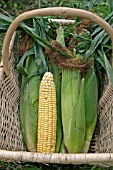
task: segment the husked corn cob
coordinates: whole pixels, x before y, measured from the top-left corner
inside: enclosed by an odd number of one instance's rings
[[[38,135],[37,148],[37,152],[42,153],[53,153],[55,152],[56,136],[56,122],[57,118],[56,109],[56,93],[55,86],[53,81],[53,77],[52,73],[48,72],[46,72],[43,77],[40,85],[39,96],[39,104],[38,121]]]

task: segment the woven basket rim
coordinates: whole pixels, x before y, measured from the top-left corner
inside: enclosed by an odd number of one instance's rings
[[[70,154],[58,153],[50,154],[38,153],[23,151],[14,151],[0,150],[0,160],[7,161],[26,162],[30,162],[47,163],[65,164],[100,164],[105,163],[109,165],[109,163],[113,163],[113,153],[84,153]]]

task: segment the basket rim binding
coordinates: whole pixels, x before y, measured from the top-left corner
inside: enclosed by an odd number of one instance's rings
[[[4,39],[3,43],[2,54],[3,67],[3,71],[8,77],[10,74],[10,70],[8,64],[8,57],[10,52],[9,51],[10,42],[15,31],[18,25],[24,20],[32,17],[32,18],[38,15],[39,16],[45,16],[50,15],[59,16],[67,16],[72,17],[76,16],[89,19],[90,20],[96,23],[106,30],[110,36],[111,38],[112,44],[112,48],[113,46],[113,30],[111,26],[103,19],[96,15],[92,13],[85,10],[69,8],[65,7],[55,7],[51,8],[40,9],[29,11],[19,15],[12,23],[9,28]],[[91,154],[93,153],[81,154],[44,154],[32,153],[20,151],[12,151],[0,150],[0,160],[5,160],[5,161],[10,159],[12,161],[23,161],[38,162],[45,163],[43,162],[50,163],[70,164],[95,164],[102,164],[106,162],[106,166],[113,162],[113,154],[111,153],[98,153]],[[74,20],[66,20],[67,23]],[[113,48],[112,49],[112,57],[113,55]],[[112,62],[112,68],[113,66],[113,60]],[[63,21],[64,23],[66,22],[64,21]]]
[[[37,153],[22,151],[12,151],[0,150],[0,160],[5,161],[25,162],[30,162],[47,163],[65,164],[97,164],[103,166],[103,162],[104,164],[104,166],[108,167],[111,162],[112,164],[113,160],[113,153],[102,153],[94,154],[96,153],[72,154],[57,153],[51,154]]]

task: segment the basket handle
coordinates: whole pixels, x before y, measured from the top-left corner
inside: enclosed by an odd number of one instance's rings
[[[9,49],[9,45],[12,37],[16,29],[22,21],[28,19],[28,18],[32,18],[38,16],[63,16],[67,18],[67,17],[71,18],[72,17],[76,17],[74,16],[85,18],[90,20],[96,23],[104,29],[109,35],[111,39],[112,43],[112,57],[113,55],[113,30],[112,28],[105,20],[93,13],[85,10],[72,8],[64,7],[54,7],[50,8],[45,8],[33,10],[26,12],[25,12],[21,14],[17,17],[14,20],[11,24],[8,29],[5,37],[3,42],[2,53],[3,67],[4,71],[8,77],[9,73],[10,75],[10,71],[8,63]],[[112,67],[113,65],[113,59],[112,61]]]

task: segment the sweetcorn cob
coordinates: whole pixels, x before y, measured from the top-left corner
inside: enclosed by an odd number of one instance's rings
[[[57,66],[52,66],[52,69],[55,86],[56,92],[56,100],[57,116],[57,122],[56,137],[56,141],[55,152],[58,153],[60,152],[61,142],[63,134],[62,135],[63,128],[62,130],[62,125],[61,110],[61,79],[60,72],[60,68],[56,67]]]
[[[84,77],[85,81],[84,86],[84,90],[85,96],[84,94],[85,100],[84,99],[85,103],[85,119],[86,129],[85,138],[85,142],[83,150],[84,153],[87,153],[89,149],[91,138],[92,140],[92,136],[96,125],[97,120],[97,116],[98,100],[98,85],[97,78],[95,73],[94,68],[90,68],[92,69],[89,69],[87,73],[85,79]]]
[[[61,93],[61,106],[62,116],[63,134],[63,138],[62,140],[60,152],[65,152],[65,145],[67,150],[70,153],[77,153],[82,151],[84,143],[85,137],[85,118],[84,99],[84,80],[81,81],[81,76],[79,71],[75,69],[69,70],[68,68],[66,69],[62,68]],[[61,26],[56,32],[57,32],[57,36],[56,41],[58,42],[63,46],[65,46],[64,33],[64,31]],[[57,129],[59,133],[58,126],[57,128]]]
[[[63,147],[62,139],[63,141],[62,137],[63,139],[63,129],[62,125],[61,110],[61,77],[60,72],[61,74],[61,69],[57,66],[52,66],[53,75],[56,89],[56,99],[57,115],[57,122],[56,137],[56,141],[55,152],[57,153],[61,152],[61,144]],[[63,46],[65,46],[64,33],[64,29],[63,31],[62,27],[61,27],[57,29],[56,32],[57,33],[56,40],[58,42]]]
[[[37,74],[33,75],[38,69],[38,67],[35,61],[35,60],[34,56],[28,56],[25,63],[25,67],[28,72],[28,73],[30,76],[26,78],[23,74],[22,77],[22,84],[21,88],[20,105],[20,119],[21,125],[24,141],[28,150],[28,151],[35,152],[36,152],[37,138],[37,127],[38,109],[37,107],[38,103],[39,88],[40,82],[40,75]]]
[[[73,70],[63,69],[62,74],[62,80],[61,93],[62,119],[63,129],[64,139],[64,143],[69,153],[81,153],[84,145],[85,137],[85,118],[84,99],[84,79],[81,80],[81,78],[80,73],[76,70],[75,69]]]
[[[37,148],[37,152],[42,153],[53,153],[55,152],[56,136],[56,122],[57,118],[56,109],[56,93],[55,86],[53,81],[53,77],[52,73],[48,72],[46,72],[43,77],[40,85],[39,96],[39,104],[38,121],[38,129],[37,136],[38,134]]]

